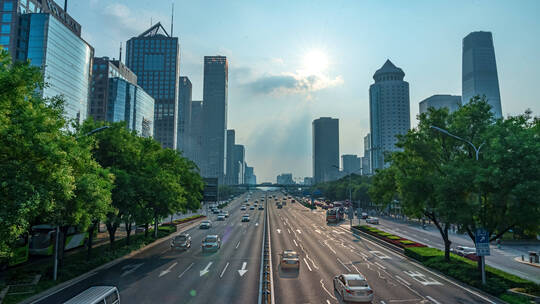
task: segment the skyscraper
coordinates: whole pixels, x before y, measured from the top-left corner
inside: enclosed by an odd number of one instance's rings
[[[40,92],[46,98],[57,96],[62,96],[65,101],[64,108],[65,116],[78,122],[84,121],[88,114],[88,103],[90,92],[90,83],[92,76],[92,62],[94,49],[80,37],[80,25],[52,1],[37,2],[33,1],[2,1],[2,30],[10,35],[0,35],[0,44],[8,49],[16,60],[29,60],[31,65],[42,68],[44,80],[47,84]]]
[[[461,96],[449,95],[433,95],[423,100],[419,104],[419,114],[426,113],[430,107],[438,109],[445,107],[449,110],[450,113],[457,110],[461,104]]]
[[[163,147],[176,149],[177,143],[178,91],[180,51],[179,50],[178,38],[170,36],[159,22],[141,34],[127,41],[126,64],[138,76],[138,84],[155,99],[154,120],[154,138],[161,143]]]
[[[383,66],[375,72],[374,77],[375,83],[370,86],[370,123],[371,145],[371,170],[381,169],[385,167],[385,153],[396,151],[395,145],[397,141],[396,135],[401,134],[405,134],[410,128],[410,115],[409,84],[404,79],[405,74],[401,69],[397,67],[388,59]]]
[[[360,158],[356,155],[349,154],[345,154],[341,156],[342,160],[342,166],[343,172],[345,175],[352,174],[361,174],[360,169],[361,171],[361,158]]]
[[[489,104],[492,106],[492,111],[496,118],[502,118],[502,112],[496,61],[492,33],[479,31],[480,32],[472,32],[463,39],[462,68],[462,100],[463,104],[468,103],[472,97],[478,95],[481,97],[485,95]]]
[[[226,183],[230,185],[237,183],[238,177],[237,179],[238,173],[234,171],[234,165],[235,159],[234,155],[235,139],[235,129],[228,129],[226,135],[226,156],[227,154],[226,163]]]
[[[238,144],[234,145],[233,154],[234,159],[233,164],[233,172],[234,180],[231,182],[234,184],[244,184],[245,182],[245,165],[246,167],[245,158],[245,147],[242,145],[236,145]]]
[[[370,175],[371,173],[371,135],[368,133],[364,138],[364,156],[362,157],[362,161],[361,165],[362,169],[362,175]]]
[[[189,145],[190,141],[189,137],[190,132],[189,128],[190,128],[192,93],[192,84],[188,77],[182,75],[179,80],[179,90],[178,111],[177,134],[177,150],[183,151],[183,155],[189,157]]]
[[[203,119],[204,123],[203,134],[203,149],[205,157],[202,163],[202,175],[205,177],[217,177],[221,185],[225,176],[226,143],[225,139],[226,135],[227,121],[228,71],[228,64],[225,56],[204,56],[204,63],[203,102]]]
[[[339,167],[339,121],[340,120],[328,117],[320,117],[322,118],[315,119],[312,124],[313,166],[313,175],[315,184],[330,181],[335,179],[338,177]]]
[[[203,105],[203,101],[192,101],[191,108],[189,143],[190,147],[189,152],[189,157],[192,161],[196,163],[200,170],[202,170],[202,162],[204,158],[202,147],[203,141]]]

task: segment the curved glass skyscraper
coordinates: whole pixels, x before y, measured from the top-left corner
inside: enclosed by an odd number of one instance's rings
[[[462,68],[462,103],[465,104],[469,102],[471,98],[477,95],[481,96],[485,95],[489,104],[492,106],[492,110],[496,118],[502,118],[502,112],[496,62],[493,41],[491,32],[472,32],[463,39]]]

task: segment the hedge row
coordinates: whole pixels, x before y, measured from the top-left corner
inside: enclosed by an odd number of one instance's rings
[[[175,226],[184,223],[192,221],[199,218],[205,217],[205,215],[195,215],[186,218],[173,220],[173,225]],[[170,222],[166,222],[168,223],[164,223],[159,227],[165,226],[169,226],[171,225]]]
[[[424,245],[393,234],[383,231],[371,226],[365,225],[359,225],[354,227],[358,229],[373,236],[383,240],[389,243],[391,243],[399,247],[404,248],[415,247],[422,248],[427,247]]]

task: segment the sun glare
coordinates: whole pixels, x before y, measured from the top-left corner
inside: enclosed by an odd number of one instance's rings
[[[328,58],[325,53],[319,50],[313,50],[305,54],[303,60],[303,65],[304,71],[310,74],[318,74],[324,71],[328,66]]]

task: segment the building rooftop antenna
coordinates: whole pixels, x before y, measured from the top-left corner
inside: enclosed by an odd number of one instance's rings
[[[122,60],[122,42],[120,42],[120,46],[119,57],[119,61],[121,64]]]
[[[173,36],[173,32],[174,16],[174,0],[172,3],[171,19],[171,28],[170,35],[171,37]]]

